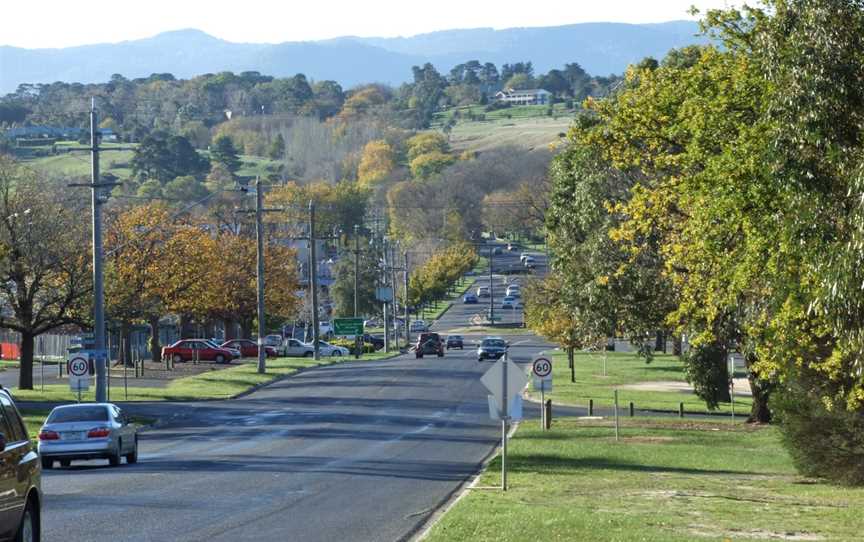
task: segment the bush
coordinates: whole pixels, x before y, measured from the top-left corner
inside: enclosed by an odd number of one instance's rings
[[[356,355],[356,345],[355,341],[347,339],[340,338],[338,339],[334,339],[330,341],[330,344],[344,347],[349,349],[351,355]],[[371,343],[363,343],[363,354],[373,353],[376,351],[374,347]]]
[[[799,472],[806,476],[825,478],[843,485],[864,485],[864,410],[848,411],[840,404],[829,410],[817,394],[807,392],[804,386],[793,382],[774,393],[770,402],[772,413],[779,424],[783,442]]]
[[[695,394],[706,402],[707,407],[712,410],[718,407],[720,402],[730,402],[728,375],[726,355],[726,349],[715,343],[700,345],[692,348],[684,358],[686,379],[693,385]]]

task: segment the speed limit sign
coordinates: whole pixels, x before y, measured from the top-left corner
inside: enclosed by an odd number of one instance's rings
[[[69,375],[73,377],[84,377],[88,375],[89,371],[89,362],[87,358],[78,356],[70,359],[67,366]]]
[[[540,357],[533,361],[532,370],[533,373],[536,378],[545,379],[551,379],[552,369],[552,363],[549,359]]]

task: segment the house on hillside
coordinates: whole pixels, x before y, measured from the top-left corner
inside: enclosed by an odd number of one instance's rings
[[[514,105],[544,105],[549,103],[552,93],[544,89],[527,89],[523,90],[505,89],[498,92],[495,96],[498,101]]]

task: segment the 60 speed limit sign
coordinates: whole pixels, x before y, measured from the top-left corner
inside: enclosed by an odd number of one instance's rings
[[[532,367],[532,372],[535,377],[541,379],[551,379],[552,371],[552,363],[550,359],[540,357],[534,360]]]
[[[83,377],[88,375],[89,371],[89,363],[87,358],[83,357],[73,357],[68,362],[68,374],[73,377]]]

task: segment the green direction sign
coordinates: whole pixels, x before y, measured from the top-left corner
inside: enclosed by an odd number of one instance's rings
[[[362,318],[337,318],[333,320],[334,328],[334,333],[337,335],[362,335],[364,330],[364,322]]]

